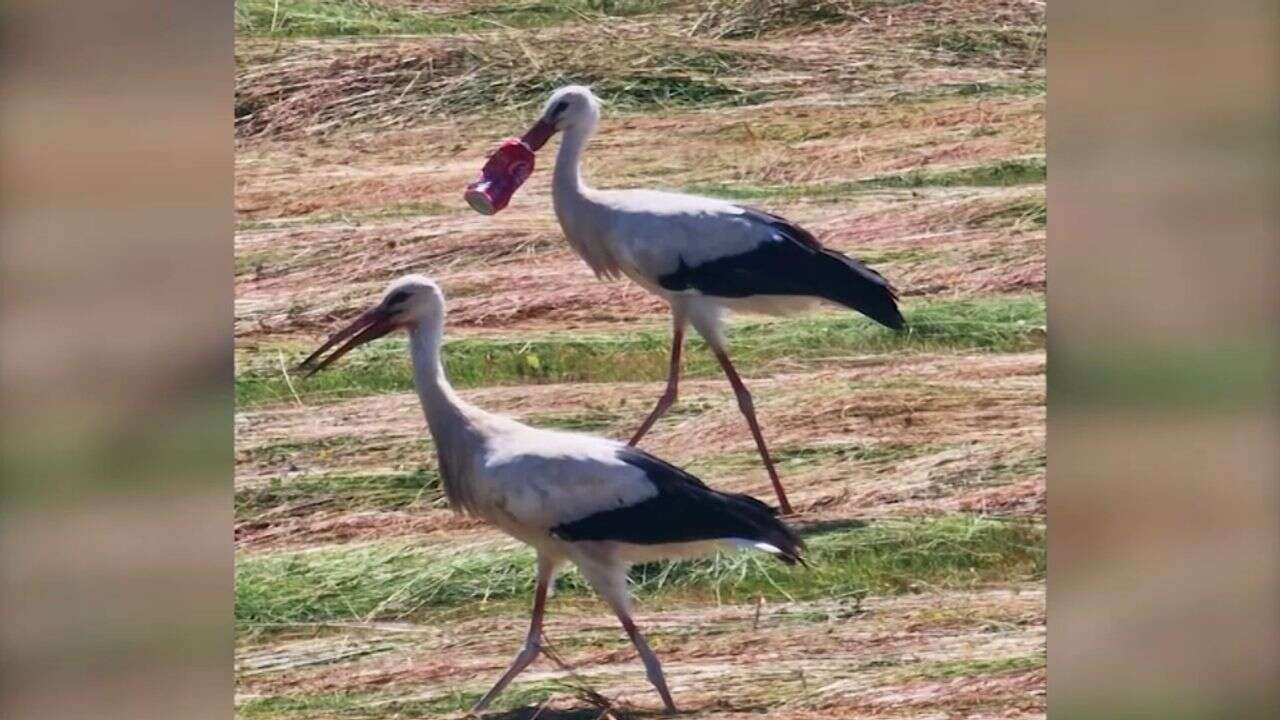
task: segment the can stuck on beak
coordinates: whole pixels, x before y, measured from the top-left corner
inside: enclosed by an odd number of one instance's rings
[[[516,191],[534,170],[535,152],[520,139],[512,137],[503,141],[484,166],[478,179],[467,186],[464,196],[469,205],[478,212],[485,215],[492,215],[505,208]]]

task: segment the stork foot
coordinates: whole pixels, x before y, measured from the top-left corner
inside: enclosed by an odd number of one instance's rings
[[[667,685],[660,662],[630,617],[624,612],[620,612],[619,616],[625,630],[635,646],[646,671],[646,676],[658,693],[663,701],[665,714],[672,715],[677,714],[677,710]]]
[[[542,650],[540,643],[535,640],[530,640],[517,656],[508,669],[487,694],[483,696],[469,712],[470,717],[479,717],[498,694],[521,672],[538,657]]]

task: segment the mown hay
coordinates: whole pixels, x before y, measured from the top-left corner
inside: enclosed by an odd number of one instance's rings
[[[454,116],[460,113],[519,110],[542,102],[552,90],[570,83],[587,84],[614,108],[629,109],[676,106],[738,105],[761,101],[772,95],[746,75],[748,70],[778,65],[780,61],[758,50],[730,49],[632,28],[606,34],[569,28],[539,33],[503,34],[463,39],[387,42],[311,41],[282,47],[248,42],[241,47],[236,92],[236,129],[239,136],[320,134],[346,126],[405,127],[420,119]]]
[[[978,24],[929,29],[920,35],[919,42],[923,47],[937,53],[951,64],[968,65],[987,68],[998,67],[1030,68],[1043,66],[1047,52],[1046,30],[1042,19],[1039,25],[1004,25]]]
[[[851,16],[855,8],[868,3],[848,0],[718,0],[709,4],[705,11],[699,15],[689,30],[690,35],[718,38],[758,37],[764,33],[786,27],[822,25],[845,20]]]

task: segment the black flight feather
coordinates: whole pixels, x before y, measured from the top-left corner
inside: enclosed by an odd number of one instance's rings
[[[905,322],[898,308],[896,291],[884,277],[860,261],[823,246],[812,234],[783,218],[755,208],[743,207],[747,220],[768,226],[773,231],[773,239],[748,252],[715,259],[691,267],[681,260],[676,270],[658,279],[659,285],[673,291],[693,289],[706,295],[733,298],[761,295],[784,295],[818,297],[851,308],[892,329],[904,329]]]
[[[791,529],[776,517],[776,510],[749,495],[716,491],[684,470],[635,448],[619,449],[617,458],[642,470],[658,490],[658,494],[639,503],[603,511],[551,528],[552,535],[569,541],[608,540],[645,545],[677,543],[735,538],[766,543],[780,549],[780,559],[789,564],[802,562],[804,543]]]

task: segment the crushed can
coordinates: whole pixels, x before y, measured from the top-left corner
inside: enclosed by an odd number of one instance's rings
[[[513,137],[503,140],[484,166],[478,179],[467,185],[464,197],[470,206],[481,214],[492,215],[505,208],[517,189],[527,180],[534,168],[535,153],[522,139]]]

